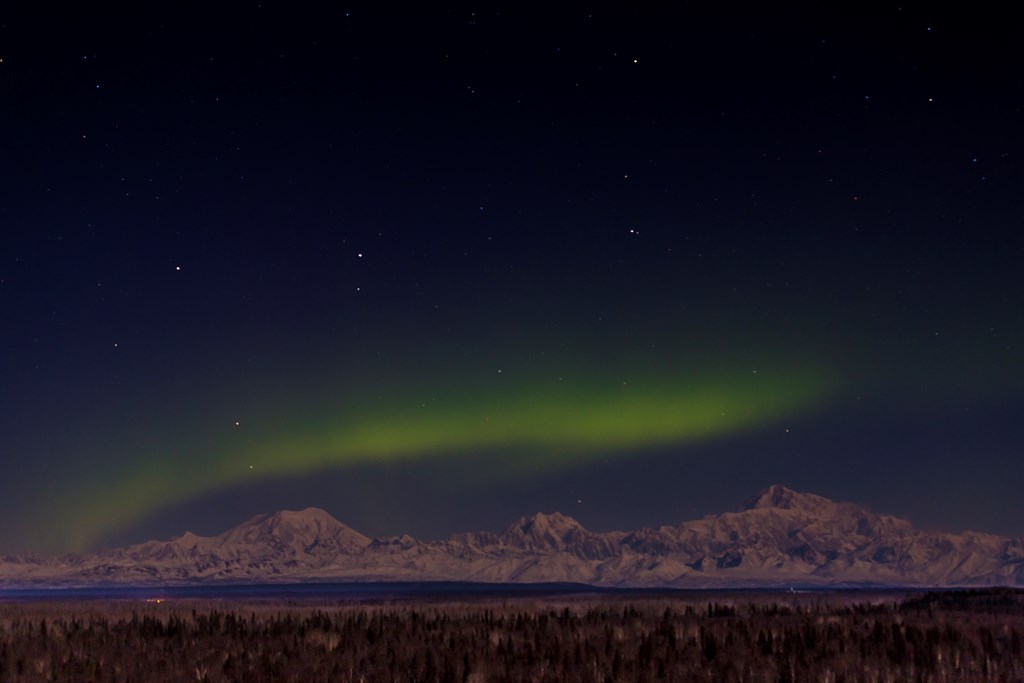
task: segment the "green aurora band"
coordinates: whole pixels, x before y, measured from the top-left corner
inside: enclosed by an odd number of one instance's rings
[[[523,477],[580,464],[597,457],[627,456],[643,448],[685,443],[732,434],[811,410],[832,393],[822,373],[807,370],[688,380],[675,384],[669,380],[587,386],[521,387],[504,392],[472,394],[462,399],[405,400],[368,409],[374,400],[337,410],[335,420],[251,437],[241,447],[237,441],[214,448],[203,457],[146,455],[137,471],[106,483],[100,489],[80,484],[63,516],[61,545],[87,550],[100,539],[170,505],[254,480],[306,475],[331,468],[457,455],[501,458],[502,476]],[[106,490],[101,501],[85,495],[85,489]]]

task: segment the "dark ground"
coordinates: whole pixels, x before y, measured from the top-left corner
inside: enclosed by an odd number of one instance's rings
[[[507,596],[328,598],[322,597],[203,599],[6,600],[0,603],[0,681],[26,681],[186,681],[424,681],[706,681],[766,683],[809,681],[843,682],[918,681],[1024,681],[1024,591],[998,590],[930,593],[867,592],[799,593],[705,592],[617,595],[560,594]]]

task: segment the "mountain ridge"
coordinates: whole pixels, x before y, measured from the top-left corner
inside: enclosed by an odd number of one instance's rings
[[[756,587],[804,585],[1024,586],[1024,539],[969,531],[956,534],[917,529],[908,521],[776,484],[765,489],[742,508],[672,525],[626,531],[592,532],[572,517],[555,512],[522,517],[498,532],[463,532],[435,541],[421,541],[408,535],[369,538],[317,508],[259,514],[216,536],[205,537],[188,532],[164,541],[151,541],[88,553],[43,558],[33,555],[0,558],[0,588],[110,584],[172,584],[206,582],[403,581],[576,582],[599,586],[702,587]]]

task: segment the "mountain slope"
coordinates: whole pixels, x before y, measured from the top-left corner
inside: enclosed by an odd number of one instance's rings
[[[520,518],[501,532],[467,532],[440,541],[422,542],[408,536],[370,539],[316,508],[259,515],[214,538],[187,533],[164,542],[154,541],[85,555],[8,557],[0,560],[0,587],[113,583],[165,584],[204,581],[241,582],[356,580],[452,580],[506,582],[574,581],[597,585],[694,587],[871,584],[944,586],[959,585],[1024,585],[1024,540],[971,532],[951,534],[917,530],[907,521],[776,485],[765,490],[742,509],[656,529],[602,533],[586,530],[578,521],[557,513]]]

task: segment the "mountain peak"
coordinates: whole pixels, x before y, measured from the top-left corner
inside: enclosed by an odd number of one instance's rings
[[[577,520],[557,512],[548,514],[537,513],[529,517],[521,518],[505,529],[501,536],[503,541],[519,547],[526,547],[556,549],[563,549],[570,538],[587,532]]]
[[[347,527],[323,509],[312,507],[299,510],[280,510],[275,512],[258,514],[237,527],[237,529],[258,527],[267,531],[275,529],[288,528],[314,528],[326,530],[335,530]]]
[[[834,505],[833,501],[818,495],[798,492],[779,484],[775,484],[770,486],[745,506],[744,510],[770,509],[797,510],[818,513]]]
[[[370,543],[370,539],[340,522],[324,510],[312,507],[297,511],[285,510],[258,515],[217,537],[220,543],[259,543],[274,546],[288,545],[294,548],[307,550],[319,546],[345,547],[351,549],[364,547]]]
[[[308,507],[302,510],[281,510],[271,514],[267,517],[288,523],[322,522],[337,524],[341,524],[335,518],[323,509],[314,507]]]
[[[563,514],[559,512],[547,513],[538,512],[532,516],[524,519],[526,523],[543,527],[560,529],[581,527],[580,523],[572,517]]]
[[[169,539],[173,542],[176,542],[180,544],[195,544],[206,540],[205,538],[190,531],[186,531],[179,536]]]

